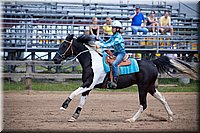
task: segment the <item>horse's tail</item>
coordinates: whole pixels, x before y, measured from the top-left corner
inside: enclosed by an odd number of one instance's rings
[[[198,78],[198,72],[197,68],[194,68],[196,67],[189,64],[188,63],[181,60],[175,58],[171,58],[166,56],[163,56],[157,59],[153,60],[153,62],[156,66],[158,70],[159,73],[165,73],[170,74],[170,69],[173,69],[185,74],[189,76],[190,78],[195,79],[197,80]]]

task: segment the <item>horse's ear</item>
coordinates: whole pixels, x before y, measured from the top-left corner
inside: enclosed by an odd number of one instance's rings
[[[71,41],[73,39],[74,35],[75,34],[68,34],[68,37],[67,35],[66,40]]]
[[[72,34],[70,35],[73,40],[74,35],[75,34]]]

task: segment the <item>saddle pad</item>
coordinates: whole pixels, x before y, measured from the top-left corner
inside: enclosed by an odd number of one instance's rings
[[[127,66],[120,66],[119,69],[119,75],[129,74],[137,72],[139,72],[139,67],[137,62],[136,59],[132,58],[129,58],[131,62],[131,65]],[[103,59],[103,63],[104,69],[106,73],[110,72],[110,68],[108,64],[106,62],[106,58],[107,54],[103,54],[103,58],[101,59]]]

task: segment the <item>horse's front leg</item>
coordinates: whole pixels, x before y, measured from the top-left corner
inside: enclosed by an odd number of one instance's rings
[[[72,116],[68,121],[69,122],[73,122],[77,120],[84,105],[86,101],[86,99],[89,94],[89,92],[92,90],[88,90],[90,91],[87,91],[81,94],[83,95],[81,96],[79,105],[76,109]]]
[[[72,92],[69,97],[65,100],[60,108],[61,111],[65,111],[69,104],[75,96],[76,96],[87,91],[88,91],[92,90],[86,87],[84,89],[83,87],[79,87],[79,88]]]

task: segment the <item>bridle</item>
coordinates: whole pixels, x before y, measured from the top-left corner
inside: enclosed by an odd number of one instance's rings
[[[65,57],[67,52],[71,49],[71,51],[73,56],[73,51],[74,53],[72,46],[73,42],[73,38],[71,41],[65,40],[65,42],[70,43],[69,47],[67,48],[63,54],[61,54],[57,51],[56,53],[60,56],[63,61],[66,57]],[[86,49],[88,50],[85,50],[77,54],[73,59],[69,60],[70,61],[68,62],[73,61],[79,56],[84,53],[91,51],[95,51],[100,54],[103,55],[96,50],[97,49],[90,50]],[[94,47],[94,46],[90,46],[93,47]],[[95,48],[96,48],[97,47],[95,47]]]
[[[73,42],[73,38],[71,41],[66,40],[64,41],[70,44],[68,48],[67,48],[63,54],[60,54],[58,51],[56,52],[64,61],[66,53],[71,49],[72,54],[73,56],[73,50],[72,46]]]

